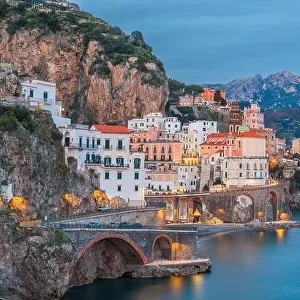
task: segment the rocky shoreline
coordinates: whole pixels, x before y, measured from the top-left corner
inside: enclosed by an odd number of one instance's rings
[[[292,228],[300,228],[300,222],[296,221],[286,221],[266,222],[261,222],[258,220],[256,220],[251,223],[244,226],[246,226],[251,228],[255,231],[263,232],[266,231],[274,231],[282,229],[285,230]]]
[[[186,276],[193,275],[206,272],[210,270],[212,265],[211,261],[208,259],[195,259],[197,260],[177,261],[157,261],[146,265],[138,266],[134,266],[128,275],[134,278],[158,278],[172,276]]]

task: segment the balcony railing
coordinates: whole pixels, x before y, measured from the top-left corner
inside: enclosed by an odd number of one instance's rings
[[[102,162],[104,161],[99,161],[87,160],[84,162],[89,165],[100,165],[101,167],[108,168],[129,168],[130,166],[130,164],[110,164]]]

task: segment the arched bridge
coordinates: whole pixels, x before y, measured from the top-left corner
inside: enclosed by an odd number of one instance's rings
[[[107,229],[85,228],[81,226],[80,228],[73,228],[63,229],[70,239],[75,247],[77,252],[76,257],[78,261],[90,252],[94,247],[98,247],[104,243],[119,251],[124,258],[127,264],[146,264],[158,260],[172,260],[191,259],[196,253],[196,238],[197,232],[196,228],[191,227],[179,228],[167,228],[137,229]]]
[[[166,220],[169,223],[194,222],[200,221],[204,213],[209,213],[226,222],[239,223],[244,223],[249,222],[255,219],[260,219],[266,221],[275,221],[280,219],[283,214],[289,213],[288,203],[289,199],[289,187],[288,183],[283,183],[275,182],[266,186],[250,187],[245,187],[233,190],[207,193],[173,195],[149,195],[145,197],[146,202],[150,204],[164,201],[166,204]]]

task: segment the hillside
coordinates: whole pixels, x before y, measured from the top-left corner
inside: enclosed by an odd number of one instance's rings
[[[278,73],[269,75],[265,78],[258,74],[252,77],[234,80],[226,84],[210,84],[205,86],[209,86],[225,90],[228,99],[236,99],[240,101],[245,101],[251,99],[258,102],[264,110],[270,110],[284,108],[300,108],[300,76],[295,75],[288,71],[283,71]]]
[[[65,112],[75,121],[88,123],[113,121],[119,122],[146,114],[153,111],[163,110],[167,101],[168,87],[163,64],[153,55],[151,47],[144,42],[143,36],[138,30],[128,36],[117,27],[112,27],[102,20],[83,12],[41,12],[24,5],[13,7],[0,0],[0,62],[12,63],[22,79],[35,78],[56,82],[58,90],[58,98],[64,101]]]

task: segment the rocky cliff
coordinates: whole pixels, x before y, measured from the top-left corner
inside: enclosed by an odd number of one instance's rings
[[[30,8],[3,6],[0,15],[0,62],[13,62],[16,70],[25,78],[36,78],[56,82],[58,90],[58,98],[64,101],[65,112],[79,122],[106,122],[110,121],[119,122],[155,111],[164,110],[167,99],[168,87],[164,70],[162,64],[152,53],[152,49],[144,41],[140,32],[135,32],[130,36],[125,35],[119,28],[112,27],[101,20],[81,12],[68,12],[46,13],[34,11]]]
[[[13,215],[4,210],[0,210],[0,240],[1,244],[0,255],[0,282],[1,288],[0,297],[8,295],[9,299],[18,300],[30,299],[35,300],[60,299],[66,291],[72,276],[73,260],[73,249],[64,233],[60,231],[49,231],[41,228],[31,229],[23,229],[19,227]]]
[[[95,203],[92,196],[94,189],[97,185],[97,180],[93,173],[80,173],[74,170],[67,168],[64,161],[63,149],[61,145],[61,137],[53,122],[51,117],[47,112],[39,111],[30,111],[23,107],[12,107],[0,106],[0,154],[0,187],[5,188],[12,184],[14,195],[25,199],[26,207],[22,207],[22,212],[24,217],[33,218],[41,218],[48,215],[66,212],[70,209],[82,211],[85,209],[94,209]],[[71,194],[79,200],[75,207],[69,207],[73,204],[66,202],[64,198],[66,194]],[[4,203],[12,199],[2,199]],[[16,208],[18,211],[18,203],[16,203]]]

